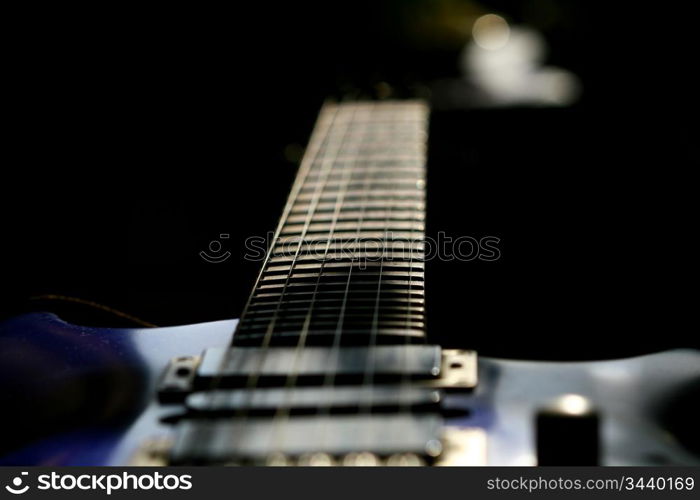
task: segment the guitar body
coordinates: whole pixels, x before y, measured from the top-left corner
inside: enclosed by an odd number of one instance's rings
[[[207,348],[228,345],[238,320],[220,321],[186,326],[148,329],[99,329],[70,325],[51,314],[36,313],[18,317],[0,324],[0,385],[6,388],[0,397],[5,423],[3,445],[18,443],[3,450],[0,465],[127,465],[147,441],[171,436],[173,426],[167,420],[178,412],[177,405],[160,404],[154,397],[158,380],[171,358],[199,354]],[[469,463],[497,465],[537,465],[535,421],[537,412],[558,397],[572,392],[588,399],[600,414],[600,463],[606,465],[700,464],[700,458],[680,444],[667,423],[677,421],[673,412],[692,417],[700,372],[700,351],[675,350],[622,360],[569,363],[519,361],[482,358],[478,360],[479,384],[472,393],[448,394],[444,406],[468,410],[445,418],[446,431],[466,431],[468,437]],[[20,446],[24,427],[35,440]],[[36,428],[44,430],[38,438]]]
[[[167,409],[159,406],[154,397],[157,382],[169,360],[179,356],[200,354],[205,348],[216,345],[225,346],[229,341],[237,320],[214,322],[180,327],[125,329],[105,329],[74,326],[64,322],[52,314],[36,313],[18,317],[0,325],[0,385],[5,388],[2,405],[11,416],[13,425],[27,425],[35,430],[51,424],[53,434],[26,446],[17,453],[0,458],[0,464],[71,465],[110,465],[125,464],[147,436],[154,437],[168,431],[168,427],[160,424],[160,417],[167,415]],[[28,425],[27,419],[41,419]]]

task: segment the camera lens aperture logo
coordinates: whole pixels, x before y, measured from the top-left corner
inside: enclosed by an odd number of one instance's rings
[[[28,491],[29,485],[23,485],[23,476],[27,476],[29,472],[21,472],[21,475],[13,478],[11,485],[6,485],[5,488],[8,492],[18,495],[23,494]]]
[[[214,240],[209,243],[208,252],[203,250],[199,254],[202,259],[210,263],[221,263],[226,261],[231,255],[231,251],[225,250],[224,252],[222,242],[218,240]],[[229,239],[230,235],[225,233],[219,235],[220,240],[225,240]]]

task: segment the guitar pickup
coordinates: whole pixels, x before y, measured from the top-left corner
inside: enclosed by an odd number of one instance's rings
[[[395,411],[402,409],[414,411],[421,410],[437,410],[442,397],[440,390],[411,385],[403,386],[346,386],[234,389],[195,392],[186,398],[185,405],[193,415],[214,416],[243,412],[256,415],[271,415],[282,409],[293,414],[319,413],[326,410],[330,413],[342,413],[357,412],[359,408],[369,408],[374,413],[382,411]]]
[[[315,465],[322,461],[327,465],[342,464],[350,465],[349,461],[372,457],[379,463],[392,464],[392,460],[410,459],[424,463],[441,454],[442,450],[440,435],[443,421],[441,417],[429,414],[423,415],[398,414],[392,415],[312,416],[290,417],[279,420],[274,418],[208,419],[184,420],[177,425],[175,442],[170,452],[171,465],[194,464],[260,465]]]
[[[278,347],[265,349],[256,347],[210,348],[200,357],[186,357],[173,359],[160,381],[158,391],[162,402],[182,401],[191,392],[248,387],[251,380],[255,380],[255,388],[266,387],[286,387],[290,376],[294,377],[294,386],[325,386],[331,380],[333,386],[365,385],[369,378],[373,385],[398,384],[410,380],[412,384],[436,389],[459,390],[475,388],[477,381],[477,361],[475,352],[462,350],[442,350],[439,346],[423,345],[405,345],[395,346],[384,345],[372,347],[309,347],[299,350],[294,348]]]
[[[205,387],[214,378],[222,379],[233,386],[245,385],[251,376],[257,377],[259,385],[284,385],[288,376],[293,375],[297,381],[297,385],[322,385],[327,376],[332,375],[336,384],[361,383],[370,374],[373,381],[393,379],[398,380],[405,378],[433,378],[440,375],[441,365],[440,347],[427,345],[410,345],[392,346],[385,345],[369,347],[307,347],[302,349],[279,347],[265,349],[256,347],[211,348],[206,351],[198,368],[196,382]]]

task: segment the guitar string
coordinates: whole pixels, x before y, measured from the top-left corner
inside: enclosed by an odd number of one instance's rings
[[[402,374],[397,393],[399,414],[409,413],[413,410],[410,397],[410,390],[413,385],[409,370],[409,347],[413,341],[412,336],[408,334],[413,329],[411,324],[413,308],[412,295],[414,280],[413,271],[415,235],[416,231],[415,225],[411,225],[409,241],[407,246],[409,250],[408,283],[407,295],[408,301],[405,325],[406,333],[402,353]],[[422,164],[421,172],[415,186],[417,192],[425,194],[425,182],[424,178],[426,157],[425,159],[424,149],[419,153]],[[420,123],[421,129],[416,133],[416,137],[413,143],[418,144],[420,148],[424,148],[423,142],[425,137],[425,112],[420,114]],[[419,202],[422,207],[421,212],[425,214],[424,195],[423,200],[414,204],[411,211],[413,223],[415,224],[416,215],[419,211]],[[420,340],[421,344],[427,344],[425,333],[425,299],[423,305],[423,312],[421,316],[423,323],[423,333]],[[398,435],[394,436],[400,439],[400,429],[397,425],[392,431]],[[423,280],[425,280],[425,271],[423,267]],[[411,114],[409,113],[408,117],[411,122]],[[425,251],[416,249],[416,252]],[[424,215],[422,223],[424,224]]]
[[[350,180],[352,176],[352,167],[346,166],[343,173],[343,188],[339,189],[335,202],[333,216],[323,256],[321,260],[311,299],[299,337],[295,347],[293,366],[291,373],[287,377],[285,383],[285,399],[283,403],[278,409],[275,415],[274,434],[272,441],[277,443],[276,448],[272,454],[274,455],[282,450],[285,436],[284,427],[290,416],[290,401],[299,373],[299,361],[302,351],[306,346],[307,338],[310,332],[311,321],[320,285],[332,240],[345,196],[349,190]],[[334,166],[339,166],[338,158],[349,130],[353,127],[353,119],[357,110],[357,104],[351,107],[352,113],[350,117],[346,119],[346,124],[335,152]],[[347,114],[339,111],[339,115]],[[269,462],[273,457],[268,457]]]
[[[332,365],[339,366],[342,332],[344,328],[350,290],[356,260],[353,255],[347,278],[341,308],[335,330],[331,355],[333,360]],[[363,174],[363,193],[362,204],[355,234],[355,243],[359,243],[360,238],[370,192],[369,187],[372,181],[372,177],[377,171],[377,165],[369,165],[364,168]],[[317,409],[317,417],[320,421],[321,448],[325,450],[328,440],[329,422],[328,418],[331,410],[331,403],[324,405],[320,405]],[[323,387],[329,388],[335,385],[338,370],[328,372],[324,378]],[[370,136],[371,127],[365,127],[361,135],[362,139],[357,143],[362,145],[363,140]],[[368,256],[360,247],[357,262]],[[367,104],[372,109],[376,108],[376,103]],[[356,159],[360,156],[356,154]]]
[[[325,104],[320,113],[320,123],[313,129],[309,142],[309,146],[300,166],[297,176],[277,227],[272,244],[265,259],[239,321],[232,335],[233,344],[254,298],[280,236],[281,231],[287,220],[290,212],[297,201],[298,195],[318,157],[319,152],[328,139],[328,132],[337,117],[337,108],[333,108],[333,113],[330,120],[325,116],[328,112],[328,108]],[[259,358],[256,369],[247,377],[246,388],[247,399],[235,413],[232,419],[239,428],[234,430],[233,436],[238,436],[249,412],[245,407],[251,403],[252,395],[252,389],[257,385],[265,356],[270,340],[270,331],[269,327],[261,347],[262,354]],[[207,390],[209,394],[207,407],[212,412],[216,410],[216,390],[221,386],[226,367],[230,364],[233,349],[231,344],[222,357],[215,375]],[[194,439],[195,443],[205,447],[211,440],[211,437],[204,426],[198,426],[200,432]],[[278,311],[284,295],[284,288],[278,302],[276,311]],[[293,262],[295,262],[301,245],[298,246]],[[311,213],[307,213],[306,228]],[[224,402],[225,395],[221,394]]]
[[[385,230],[387,225],[390,218],[390,211],[393,207],[393,204],[389,205],[389,209],[385,215]],[[339,320],[338,326],[339,324],[338,333],[341,329],[342,321],[343,321],[346,309],[343,306],[343,311]],[[323,432],[324,439],[321,441],[325,443],[325,436],[327,435],[327,425],[323,425],[324,423],[322,421],[322,427],[326,432]],[[331,407],[327,406],[324,408],[325,412],[318,411],[320,415],[327,414]],[[327,381],[325,385],[331,382],[335,374],[330,374]],[[346,284],[346,299],[347,297],[347,291],[350,281],[350,275]],[[371,392],[372,388],[370,379],[370,383],[366,385],[369,387],[369,392]],[[377,330],[377,326],[376,315],[374,322],[375,326],[375,331]],[[358,230],[362,226],[358,224]],[[414,206],[414,213],[416,209]],[[412,250],[412,244],[411,246],[411,252]],[[381,279],[378,285],[381,283]],[[382,254],[382,259],[384,256]],[[371,349],[368,350],[371,351]]]
[[[293,272],[304,237],[305,236],[312,217],[316,209],[323,189],[317,187],[313,202],[310,206],[307,215],[302,238],[299,243],[284,287],[279,299],[277,308],[271,324],[274,325],[278,317],[281,303],[284,298],[287,286],[289,282],[289,278]],[[308,176],[310,168],[307,168],[303,175],[298,178],[302,181],[295,184],[294,189],[279,225],[277,233],[279,234],[281,228],[285,225],[291,208],[296,203],[300,185],[301,187]],[[352,261],[348,275],[348,280],[341,309],[341,314],[336,331],[334,342],[334,351],[339,350],[339,341],[340,335],[337,333],[341,332],[345,314],[349,287],[351,277],[354,266]],[[297,346],[295,359],[298,359],[298,355],[299,347],[304,345],[306,337],[308,333],[309,321],[311,315],[313,311],[314,303],[312,299],[312,304],[309,310],[305,324],[305,330],[307,333],[302,335],[301,339]],[[378,303],[375,301],[375,312],[373,322],[372,339],[375,340],[377,333],[378,325],[377,321],[378,307]],[[331,232],[332,236],[338,217],[338,209],[342,203],[344,192],[341,197],[336,202],[336,209],[334,215]],[[270,342],[270,333],[274,329],[269,327],[266,333],[266,339],[263,344],[263,354],[262,359],[266,353],[266,350]],[[411,255],[409,261],[409,287],[412,281],[411,274],[413,267],[412,263],[413,253],[413,247],[411,243],[410,247]],[[323,188],[327,185],[330,168],[321,168],[324,174],[324,179]],[[327,125],[325,132],[325,136],[321,144],[328,143],[329,133],[331,129],[331,125]],[[381,292],[381,275],[383,268],[383,262],[380,262],[380,273],[378,285],[378,290],[377,297]],[[253,383],[248,385],[256,386],[259,375],[259,370],[253,373],[255,375],[248,380],[253,380]],[[324,263],[330,247],[330,235],[327,243],[322,264]],[[329,385],[335,376],[329,373],[323,385]],[[410,293],[409,295],[409,302],[407,316],[407,325],[410,318],[412,304],[410,302]],[[387,210],[385,220],[385,225],[388,224],[390,210],[394,207],[391,204],[389,210]],[[346,174],[344,190],[346,192],[349,186],[349,177]],[[293,381],[297,378],[296,369],[290,379],[292,382],[286,385],[294,385]],[[261,276],[267,267],[271,252],[269,253],[266,262],[261,271]],[[350,128],[352,120],[348,120],[348,124],[345,129],[343,136],[344,137]],[[309,161],[308,165],[312,165],[318,158],[317,154]],[[366,207],[366,202],[362,207],[362,214],[359,220],[362,221]],[[339,145],[336,149],[336,157],[344,142],[341,140]],[[365,169],[365,177],[368,178],[372,169]],[[336,109],[333,119],[331,123],[334,123],[337,117],[338,109]],[[247,310],[252,298],[251,296],[244,310],[244,314]],[[366,379],[371,380],[371,375],[366,374]],[[358,233],[361,228],[361,222],[358,226]],[[386,237],[384,243],[384,252],[386,247]],[[314,294],[314,299],[318,288],[316,287]],[[319,280],[322,273],[323,266],[319,275]],[[346,168],[351,175],[350,168]],[[316,154],[322,145],[317,148]],[[354,116],[356,108],[352,111]],[[253,291],[257,289],[257,284]],[[250,390],[246,392],[250,395]],[[225,366],[226,362],[221,363]],[[316,135],[314,132],[314,140]],[[367,191],[366,195],[370,194]],[[366,132],[364,136],[368,135]],[[313,144],[314,141],[309,142]],[[415,213],[416,208],[413,209]]]
[[[278,320],[282,302],[284,301],[288,286],[312,219],[322,195],[324,189],[328,182],[329,175],[333,165],[333,161],[328,161],[325,150],[320,171],[323,178],[322,183],[318,183],[314,191],[312,200],[307,211],[304,224],[296,248],[294,256],[278,299],[277,303],[273,316],[267,326],[262,345],[257,368],[251,374],[246,385],[246,393],[252,395],[252,391],[257,385],[262,372],[267,353],[271,344],[275,327]],[[332,124],[327,127],[323,144],[328,145],[329,134]],[[338,116],[337,107],[334,111],[333,124]]]
[[[382,243],[381,257],[379,265],[379,272],[372,322],[362,383],[363,392],[366,398],[358,408],[358,414],[370,416],[373,410],[374,386],[377,358],[377,342],[379,327],[379,305],[382,292],[382,281],[386,256],[387,241],[389,237],[388,225],[393,208],[393,204],[391,204],[385,215],[384,227],[384,237]],[[364,437],[365,442],[369,443],[373,442],[372,429],[369,427]]]

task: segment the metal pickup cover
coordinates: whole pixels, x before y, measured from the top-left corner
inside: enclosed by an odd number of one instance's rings
[[[386,409],[409,408],[413,409],[435,407],[441,400],[440,391],[417,386],[399,386],[346,386],[271,388],[216,390],[191,394],[186,400],[186,406],[194,412],[208,414],[231,413],[238,411],[252,412],[273,413],[280,409],[288,409],[300,412],[315,412],[325,409],[337,412],[345,410],[357,412],[358,408]]]
[[[361,380],[369,371],[375,382],[383,378],[396,379],[407,377],[414,379],[439,377],[441,370],[441,351],[439,346],[419,345],[406,345],[392,346],[385,345],[370,347],[345,347],[337,349],[329,347],[309,347],[301,349],[279,347],[266,349],[250,347],[218,348],[207,349],[197,371],[197,386],[207,389],[207,381],[216,378],[234,385],[245,381],[252,375],[258,376],[261,383],[278,381],[294,373],[299,384],[321,382],[326,375],[333,374],[335,383],[355,382]]]
[[[233,347],[241,353],[227,360],[227,369],[219,373],[223,363],[224,349],[207,351],[205,364],[200,356],[174,358],[161,378],[158,388],[159,396],[162,402],[181,402],[193,392],[246,387],[251,375],[257,373],[258,365],[261,369],[255,388],[286,387],[289,380],[287,376],[295,372],[285,373],[284,369],[294,364],[294,350],[287,348],[270,348],[264,356],[258,348]],[[432,346],[383,346],[376,348],[375,362],[386,364],[375,368],[372,378],[373,385],[396,383],[404,385],[407,378],[420,387],[449,390],[471,390],[477,385],[477,360],[475,351],[442,349]],[[314,353],[305,359],[296,360],[298,364],[310,362],[296,371],[294,386],[322,386],[328,383],[327,375],[331,375],[333,386],[338,386],[350,384],[365,385],[364,372],[368,359],[368,348],[356,348],[342,347],[341,351],[351,351],[344,355],[330,348],[306,348]],[[436,351],[440,356],[440,363],[435,363]],[[272,366],[282,360],[285,364]],[[243,363],[236,366],[232,363]]]
[[[440,433],[443,419],[435,415],[399,415],[314,416],[296,417],[280,419],[249,418],[237,420],[228,419],[183,421],[178,426],[177,437],[172,449],[170,459],[172,464],[212,463],[217,464],[258,464],[267,462],[271,457],[280,455],[294,457],[320,452],[336,458],[350,454],[368,452],[380,457],[406,453],[424,457],[436,456],[441,452]]]

